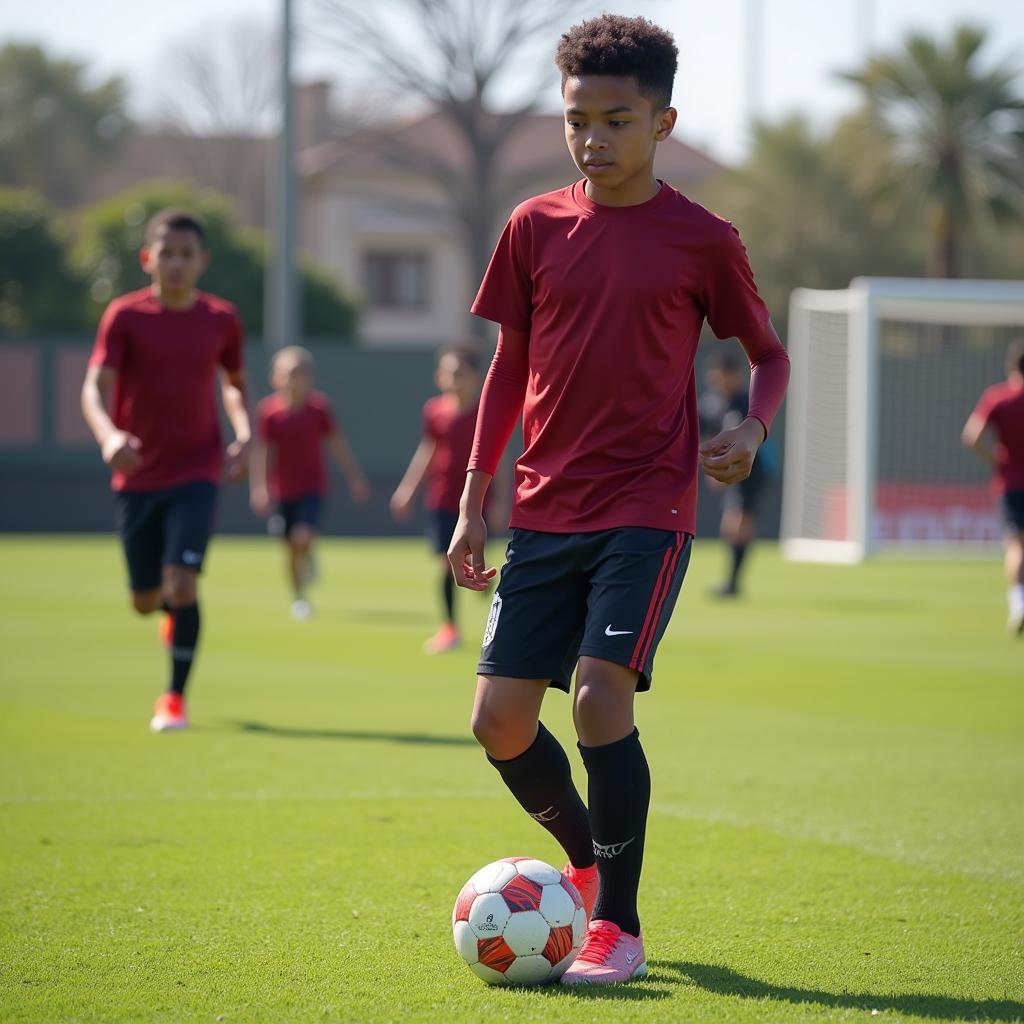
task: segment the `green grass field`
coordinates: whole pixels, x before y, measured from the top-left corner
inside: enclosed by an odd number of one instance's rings
[[[190,704],[194,727],[188,734],[152,736],[146,724],[166,672],[153,621],[131,617],[113,538],[5,538],[0,544],[0,1021],[630,1021],[1024,1021],[1024,645],[1003,635],[1003,587],[996,563],[876,563],[856,568],[787,565],[765,546],[752,557],[749,598],[729,607],[703,596],[721,566],[718,546],[699,543],[676,616],[661,649],[653,692],[638,699],[638,721],[655,779],[641,907],[651,974],[628,987],[584,991],[487,989],[457,960],[450,937],[449,909],[464,879],[488,860],[524,852],[561,864],[554,842],[519,810],[467,732],[475,652],[487,601],[463,595],[468,649],[442,658],[424,658],[419,645],[435,623],[432,566],[421,542],[331,542],[323,546],[317,618],[302,625],[290,620],[279,552],[270,541],[219,538],[204,583],[205,631]],[[544,720],[568,744],[572,740],[567,700],[553,692]]]

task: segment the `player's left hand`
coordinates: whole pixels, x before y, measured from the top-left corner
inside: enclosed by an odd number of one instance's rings
[[[701,467],[706,475],[724,485],[739,483],[749,476],[757,451],[765,439],[764,428],[758,419],[749,417],[736,427],[724,430],[700,446],[699,459]]]
[[[249,441],[235,440],[228,445],[226,452],[227,457],[225,470],[227,481],[236,482],[245,479],[248,471],[249,451]]]

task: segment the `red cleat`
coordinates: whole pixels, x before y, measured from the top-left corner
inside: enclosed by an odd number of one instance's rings
[[[598,894],[599,882],[598,871],[596,863],[586,868],[576,868],[569,862],[563,870],[563,874],[575,887],[579,893],[585,910],[588,924],[591,918]]]
[[[186,729],[188,725],[183,697],[179,694],[168,692],[161,695],[157,700],[154,707],[154,714],[150,724],[151,731],[157,732]]]
[[[446,623],[439,628],[437,632],[424,643],[424,651],[429,654],[438,654],[453,650],[459,647],[461,643],[461,638],[458,630],[452,623]]]
[[[174,620],[173,613],[168,612],[164,612],[161,617],[159,625],[159,634],[160,640],[165,648],[171,648],[173,641]]]

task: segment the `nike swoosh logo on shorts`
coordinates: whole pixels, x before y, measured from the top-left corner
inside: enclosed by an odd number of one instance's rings
[[[605,631],[605,635],[609,637],[632,634],[633,631],[617,630],[612,630],[611,624],[607,624]]]

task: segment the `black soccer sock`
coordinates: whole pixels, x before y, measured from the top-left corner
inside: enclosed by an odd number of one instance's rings
[[[509,760],[499,761],[487,755],[490,762],[498,771],[506,785],[527,813],[552,834],[565,851],[571,864],[578,868],[590,867],[595,861],[587,810],[572,781],[570,764],[563,748],[542,723],[538,723],[538,735],[527,751]]]
[[[736,543],[731,546],[732,562],[729,589],[738,591],[739,577],[741,569],[748,547],[747,543]]]
[[[630,735],[613,743],[596,747],[579,746],[588,774],[588,803],[600,884],[593,918],[612,921],[629,934],[638,935],[640,927],[637,910],[637,894],[642,864],[646,824],[650,799],[650,772],[636,729]]]
[[[446,621],[453,624],[455,623],[454,607],[455,605],[455,584],[453,574],[449,571],[444,573],[443,584],[443,597],[446,616]]]
[[[169,690],[183,696],[188,677],[191,670],[200,629],[200,617],[198,603],[172,609],[173,626],[171,652],[171,677]]]

